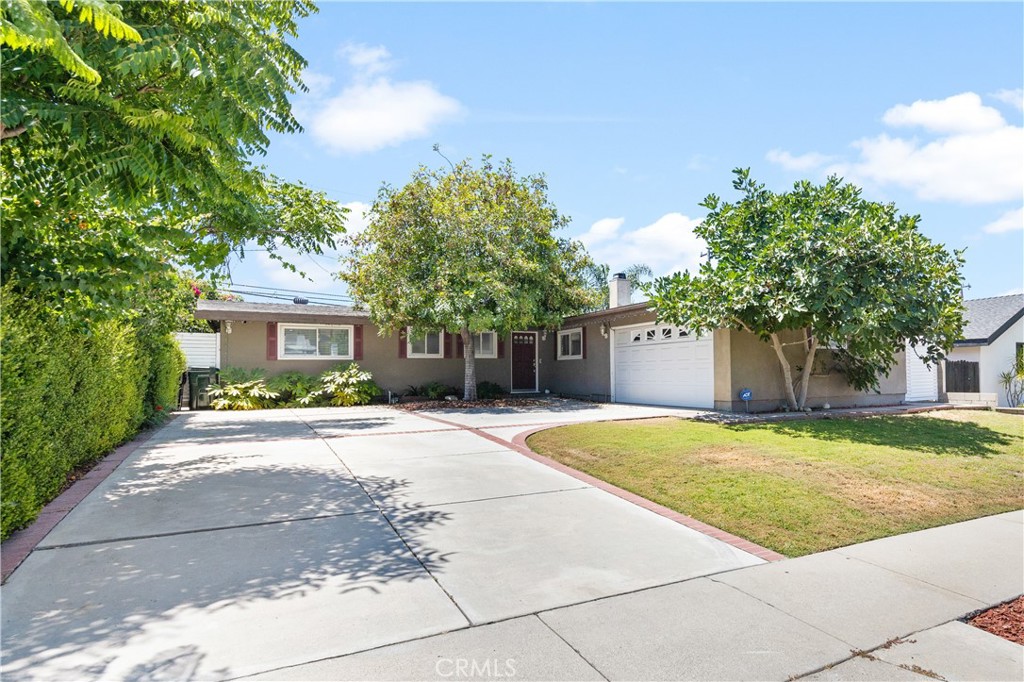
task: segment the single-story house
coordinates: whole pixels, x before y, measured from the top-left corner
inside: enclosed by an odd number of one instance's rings
[[[965,325],[961,339],[956,342],[946,361],[946,389],[950,402],[978,402],[1008,406],[1005,392],[999,382],[999,375],[1011,368],[1016,356],[1024,351],[1024,293],[1005,296],[969,300],[965,301]]]
[[[492,332],[475,335],[477,381],[491,381],[514,393],[549,393],[603,401],[755,411],[775,410],[785,403],[782,372],[773,349],[749,333],[723,329],[699,338],[683,327],[656,323],[656,316],[646,303],[630,303],[629,283],[621,274],[611,280],[610,308],[567,318],[558,330],[523,329],[501,337]],[[278,304],[199,300],[195,317],[220,322],[220,365],[265,369],[270,375],[295,370],[316,374],[342,361],[354,360],[371,372],[380,388],[399,395],[410,386],[436,381],[458,387],[463,383],[462,343],[460,337],[441,332],[414,339],[407,333],[381,336],[366,312],[343,306]],[[906,399],[907,371],[902,353],[888,377],[881,377],[880,393],[856,391],[830,366],[828,350],[819,350],[809,389],[809,405],[856,406],[898,404]],[[751,393],[748,406],[739,396],[746,389]],[[789,346],[796,364],[799,346]]]

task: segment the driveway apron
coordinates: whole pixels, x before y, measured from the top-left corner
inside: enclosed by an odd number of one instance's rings
[[[139,449],[44,539],[2,588],[4,679],[221,679],[261,673],[404,642],[415,650],[417,640],[447,632],[467,630],[464,641],[478,647],[502,633],[524,633],[532,642],[520,665],[529,666],[529,651],[563,662],[564,677],[593,679],[596,672],[533,614],[760,563],[756,557],[587,485],[447,420],[441,423],[388,407],[183,414]],[[581,406],[462,416],[465,425],[504,434],[538,424],[654,414]]]

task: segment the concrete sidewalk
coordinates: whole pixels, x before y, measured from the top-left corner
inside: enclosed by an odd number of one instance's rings
[[[871,542],[821,554],[740,569],[486,625],[260,675],[261,680],[388,680],[510,677],[516,679],[561,680],[790,680],[1024,680],[1024,647],[957,621],[965,616],[1024,593],[1024,512],[1014,512]]]
[[[1024,592],[1024,513],[1016,512],[772,563],[521,455],[509,441],[517,434],[544,424],[683,414],[676,410],[563,403],[525,410],[448,411],[432,417],[384,407],[182,415],[139,448],[56,526],[3,586],[3,678],[8,679],[359,679],[783,679],[810,674],[822,679],[924,679],[923,670],[951,679],[1023,679],[1021,647],[955,621]]]

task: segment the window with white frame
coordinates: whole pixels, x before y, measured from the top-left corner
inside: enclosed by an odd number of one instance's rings
[[[278,357],[282,359],[353,359],[352,343],[353,327],[349,325],[317,325],[281,324],[279,334],[279,350]]]
[[[561,331],[558,333],[558,359],[582,359],[582,329],[577,328]]]
[[[418,336],[414,335],[410,328],[407,332],[407,357],[412,358],[439,358],[443,357],[443,349],[441,332],[431,332]]]
[[[497,338],[496,333],[492,331],[473,334],[474,357],[479,358],[497,358]]]

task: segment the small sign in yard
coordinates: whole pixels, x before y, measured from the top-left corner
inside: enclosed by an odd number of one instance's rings
[[[745,409],[746,412],[749,412],[749,402],[752,398],[752,393],[751,389],[747,388],[743,388],[739,393],[740,399],[744,401]]]

